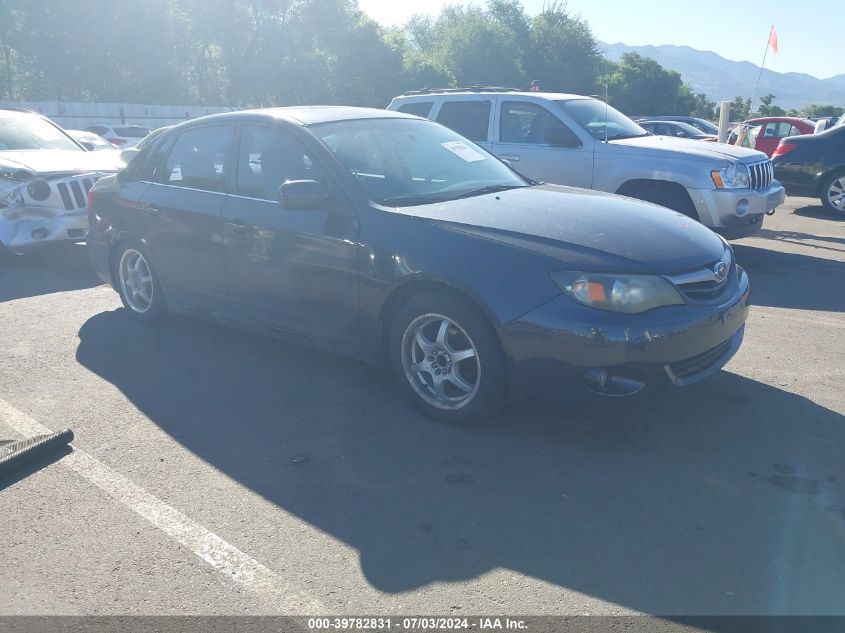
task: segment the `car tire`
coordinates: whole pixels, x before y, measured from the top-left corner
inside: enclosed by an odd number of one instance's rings
[[[113,277],[116,289],[124,306],[136,320],[145,323],[152,323],[160,320],[166,316],[167,312],[166,302],[156,273],[151,262],[148,250],[139,242],[132,241],[120,244],[113,259]]]
[[[840,170],[828,175],[822,182],[820,189],[820,197],[822,204],[827,210],[839,213],[845,213],[845,171]]]
[[[507,371],[500,343],[495,331],[483,314],[467,300],[446,292],[425,292],[411,297],[395,314],[389,331],[387,348],[390,365],[403,391],[426,416],[452,425],[463,425],[487,421],[503,403],[507,382]]]

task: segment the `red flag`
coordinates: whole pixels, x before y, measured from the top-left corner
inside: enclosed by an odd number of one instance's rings
[[[773,54],[777,54],[778,50],[778,38],[776,30],[773,24],[771,29],[768,41],[768,45],[772,48]]]

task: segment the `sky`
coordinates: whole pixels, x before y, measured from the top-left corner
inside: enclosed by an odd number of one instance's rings
[[[761,64],[771,26],[775,25],[779,42],[779,53],[773,56],[770,50],[766,60],[766,68],[779,72],[801,72],[823,78],[845,73],[845,53],[837,49],[843,45],[842,6],[839,0],[751,0],[709,0],[705,2],[693,2],[689,0],[568,0],[567,5],[570,12],[579,15],[588,22],[596,38],[601,41],[631,45],[662,44],[686,45],[696,49],[713,51],[728,59]],[[485,4],[480,0],[358,0],[360,7],[376,20],[386,25],[402,24],[414,13],[436,15],[445,4]],[[541,10],[546,0],[522,0],[527,12],[532,16]]]

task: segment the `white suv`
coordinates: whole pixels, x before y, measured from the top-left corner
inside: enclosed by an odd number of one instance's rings
[[[103,138],[120,149],[125,149],[134,146],[150,133],[149,129],[145,127],[134,125],[117,126],[99,125],[94,125],[85,128],[85,131],[94,133]]]
[[[456,131],[510,164],[516,171],[533,180],[610,192],[641,199],[674,209],[698,220],[728,238],[738,238],[751,234],[761,227],[766,213],[784,202],[784,188],[774,179],[771,163],[763,152],[727,145],[652,135],[617,110],[594,98],[558,93],[508,91],[500,89],[471,89],[464,90],[416,91],[394,98],[387,108],[432,119]]]

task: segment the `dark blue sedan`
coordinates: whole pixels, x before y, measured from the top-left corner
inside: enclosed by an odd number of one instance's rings
[[[194,316],[391,366],[405,392],[427,415],[455,423],[486,417],[506,400],[541,382],[569,380],[604,395],[632,395],[650,384],[688,385],[717,372],[740,347],[748,310],[749,282],[727,243],[700,223],[661,207],[613,195],[529,182],[476,144],[433,122],[395,112],[345,107],[302,107],[231,113],[200,118],[169,129],[142,151],[120,175],[102,178],[91,192],[88,249],[97,272],[118,291],[126,309],[140,321],[156,321],[169,312]]]

